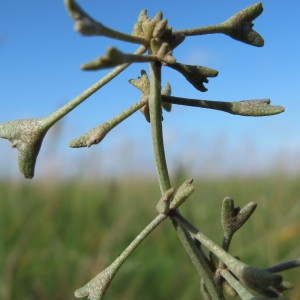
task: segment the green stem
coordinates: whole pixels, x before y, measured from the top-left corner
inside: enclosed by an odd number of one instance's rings
[[[228,252],[231,242],[233,235],[229,235],[225,233],[224,234],[222,244],[222,249],[223,249]]]
[[[227,270],[229,269],[221,269],[220,272],[220,274],[230,285],[238,294],[241,298],[241,299],[246,300],[254,299],[254,295],[250,293],[249,292],[232,274]]]
[[[300,258],[299,258],[285,262],[279,264],[271,267],[269,267],[263,270],[270,272],[275,273],[276,273],[284,271],[292,268],[299,267],[300,265]]]
[[[117,269],[121,268],[120,267],[126,260],[142,242],[153,230],[165,220],[168,216],[164,214],[160,214],[148,224],[136,237],[128,246],[118,257],[114,262],[113,264],[117,266],[118,266]]]
[[[123,121],[148,103],[148,99],[142,99],[121,113],[110,120],[90,130],[79,137],[73,140],[69,143],[69,146],[74,148],[85,147],[89,147],[94,144],[98,144],[106,135],[108,133],[115,127]]]
[[[162,117],[161,94],[161,62],[150,62],[150,86],[149,105],[152,137],[152,140],[157,171],[160,188],[162,194],[166,191],[171,188],[165,155],[164,146],[162,127]]]
[[[197,247],[194,240],[193,240],[188,232],[176,220],[172,218],[172,222],[174,227],[185,250],[189,256],[196,269],[204,283],[208,293],[212,299],[216,300],[220,300],[224,299],[223,293],[217,286],[214,280],[213,272],[210,270],[209,264],[205,255],[200,248]]]
[[[113,263],[82,287],[75,291],[75,296],[79,298],[86,297],[92,300],[99,300],[103,298],[112,280],[120,268],[126,260],[143,241],[161,222],[165,220],[168,216],[164,214],[159,214],[156,218],[151,221],[140,233],[129,245],[118,257]]]
[[[64,2],[69,13],[75,22],[75,29],[82,34],[87,36],[96,35],[104,36],[128,42],[142,44],[147,44],[147,39],[137,36],[135,36],[120,32],[110,28],[96,21],[92,18],[73,0],[65,0]]]
[[[224,31],[224,25],[222,24],[214,24],[216,25],[202,26],[204,27],[193,28],[178,30],[173,31],[173,34],[178,35],[191,36],[208,34],[219,33],[223,33]]]
[[[221,259],[226,265],[233,265],[237,263],[242,265],[243,263],[233,257],[229,254],[223,249],[217,245],[205,235],[201,232],[184,218],[183,216],[176,212],[172,217],[175,220],[180,224],[196,238],[204,246],[215,255]]]
[[[46,122],[48,127],[50,127],[62,118],[67,114],[74,109],[80,104],[97,91],[102,87],[113,79],[130,65],[130,63],[126,63],[121,65],[117,67],[87,89],[79,95],[65,105],[63,106],[47,117],[44,119],[48,120]],[[140,54],[144,53],[146,50],[145,46],[140,46],[135,52],[135,54]]]
[[[140,109],[148,103],[148,99],[142,99],[118,115],[114,117],[110,120],[105,122],[105,126],[107,126],[109,130],[111,130],[130,116],[138,110]]]
[[[260,292],[267,287],[278,288],[282,281],[282,277],[279,275],[271,273],[265,270],[249,266],[241,261],[232,256],[223,249],[216,244],[205,235],[196,228],[190,223],[181,215],[177,212],[171,217],[176,221],[187,231],[204,246],[222,261],[233,274],[241,281],[252,289],[256,291]]]
[[[115,39],[121,40],[127,42],[145,45],[149,44],[148,43],[148,42],[145,38],[133,35],[131,35],[115,30],[105,26],[102,24],[101,23],[102,29],[102,35],[108,37]]]
[[[171,188],[165,156],[162,129],[162,118],[161,95],[161,63],[157,62],[150,62],[150,90],[149,101],[150,117],[152,133],[152,139],[157,170],[160,188],[162,194]],[[212,272],[209,269],[204,256],[195,246],[194,241],[190,235],[177,221],[172,219],[173,226],[174,226],[180,240],[187,253],[201,276],[203,276],[204,281],[211,296],[214,296],[214,299],[223,299],[222,294],[218,289],[213,280]]]
[[[223,111],[232,114],[236,115],[249,116],[267,116],[271,115],[278,114],[284,111],[284,107],[280,106],[276,106],[270,105],[270,99],[260,99],[239,101],[227,102],[222,101],[202,100],[186,98],[178,97],[163,95],[162,100],[163,102],[194,107],[198,107],[202,108],[213,109]]]

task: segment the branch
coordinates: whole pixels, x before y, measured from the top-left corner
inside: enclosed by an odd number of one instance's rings
[[[128,64],[123,64],[117,67],[87,89],[72,100],[45,118],[22,119],[0,124],[0,137],[7,139],[12,142],[12,147],[18,149],[18,163],[20,172],[27,178],[33,178],[35,168],[36,160],[44,138],[48,130],[56,123],[80,104],[102,87],[109,82],[129,66],[131,64],[127,63]],[[136,51],[135,54],[141,54],[146,50],[144,46],[140,46]]]
[[[100,70],[106,68],[114,67],[125,63],[146,62],[155,61],[158,59],[156,55],[146,55],[130,54],[126,54],[120,51],[114,47],[109,47],[105,56],[102,56],[90,62],[83,64],[81,67],[82,70]]]
[[[222,33],[227,35],[236,40],[255,46],[260,47],[264,45],[264,41],[260,34],[252,29],[253,25],[252,21],[256,18],[262,13],[263,9],[262,3],[259,2],[240,11],[224,22],[219,24],[188,29],[173,31],[174,34],[188,36],[208,34],[217,33]]]
[[[148,42],[144,38],[137,36],[129,35],[112,29],[103,25],[103,24],[96,21],[89,16],[75,1],[71,0],[65,0],[65,5],[70,15],[75,22],[75,30],[83,35],[91,36],[95,35],[104,36],[124,41],[134,43],[142,44],[146,44]]]
[[[129,245],[117,258],[112,264],[96,276],[86,284],[82,287],[75,291],[75,296],[78,298],[87,297],[91,300],[102,300],[110,284],[117,272],[123,264],[127,259],[144,240],[150,233],[168,217],[170,201],[173,196],[175,189],[171,188],[161,195],[162,196],[157,205],[157,209],[159,213],[156,218],[153,219],[136,237]],[[175,196],[177,199],[176,203],[182,204],[185,201],[180,198],[185,198],[186,200],[184,189],[186,188],[184,183],[178,190],[175,194]]]
[[[284,112],[284,107],[280,106],[276,106],[270,105],[270,99],[247,100],[241,101],[229,102],[217,101],[205,100],[201,100],[185,98],[171,96],[167,96],[163,95],[161,100],[164,102],[181,105],[196,107],[219,110],[232,114],[236,115],[247,116],[268,116],[278,114]]]
[[[144,106],[148,103],[148,99],[143,99],[138,102],[120,114],[116,116],[110,120],[92,129],[81,136],[73,140],[69,143],[69,146],[73,148],[85,147],[89,147],[94,144],[98,144],[99,142],[103,140],[107,133],[109,132],[115,127],[131,115]]]
[[[118,257],[112,264],[92,279],[87,284],[75,291],[75,296],[78,298],[88,297],[88,299],[93,300],[102,300],[110,284],[117,272],[126,260],[143,241],[159,224],[167,218],[167,215],[159,214],[153,221],[146,226],[143,230]]]
[[[300,265],[300,258],[299,258],[285,262],[279,264],[271,267],[266,268],[265,270],[269,272],[275,273],[287,270],[292,268],[299,267]]]
[[[272,273],[265,270],[252,267],[240,261],[232,256],[227,252],[216,244],[191,224],[181,215],[176,211],[171,217],[178,223],[196,239],[204,246],[222,261],[233,274],[243,283],[250,288],[263,295],[268,296],[277,296],[281,295],[281,292],[286,289],[286,286],[282,284],[282,276],[277,274]]]

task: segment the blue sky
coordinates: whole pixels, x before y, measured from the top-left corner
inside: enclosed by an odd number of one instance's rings
[[[238,173],[242,175],[257,174],[268,171],[286,170],[300,173],[300,145],[299,130],[300,94],[299,85],[300,49],[298,33],[300,4],[297,0],[287,1],[265,0],[263,4],[264,12],[255,22],[254,29],[264,37],[265,47],[258,48],[241,43],[220,34],[190,37],[173,52],[178,62],[202,65],[219,70],[219,75],[207,84],[208,92],[201,93],[188,84],[180,74],[166,68],[163,72],[162,82],[171,82],[172,95],[211,100],[234,101],[249,99],[270,98],[273,104],[285,106],[286,111],[280,115],[260,118],[234,116],[222,112],[184,107],[173,107],[172,113],[164,115],[164,130],[166,145],[166,153],[171,172],[179,165],[187,165],[196,176]],[[115,46],[124,52],[133,52],[137,46],[102,37],[82,37],[73,30],[73,22],[66,11],[62,1],[45,0],[41,1],[28,0],[24,1],[0,1],[0,123],[22,118],[46,116],[79,94],[110,71],[82,71],[78,66],[104,54],[107,46]],[[37,162],[35,177],[49,176],[53,170],[57,174],[74,174],[82,172],[87,177],[95,173],[108,176],[142,172],[146,174],[155,172],[153,160],[149,125],[138,112],[109,134],[101,144],[87,149],[69,149],[68,142],[97,125],[107,120],[139,100],[140,92],[127,83],[129,79],[139,77],[141,68],[147,70],[147,64],[136,64],[125,71],[114,81],[108,84],[60,122],[46,137]],[[254,1],[213,0],[169,1],[154,0],[150,1],[106,1],[86,0],[78,2],[93,18],[112,28],[130,33],[140,11],[146,7],[150,18],[161,10],[174,30],[218,23],[223,21],[238,11],[256,2]],[[17,150],[11,149],[8,141],[0,140],[0,177],[21,177],[17,172]]]

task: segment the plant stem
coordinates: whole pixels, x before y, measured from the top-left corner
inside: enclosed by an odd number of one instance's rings
[[[215,255],[221,259],[226,265],[232,265],[236,263],[242,264],[243,263],[233,257],[229,254],[223,249],[217,245],[205,235],[196,228],[190,223],[181,215],[179,213],[175,212],[172,218],[178,222],[180,224],[188,231],[204,246]]]
[[[118,265],[118,266],[117,270],[126,260],[130,254],[134,252],[134,251],[150,233],[169,216],[163,214],[159,214],[142,230],[128,246],[118,257],[114,262],[114,264]]]
[[[249,300],[254,298],[254,295],[248,292],[248,291],[227,269],[221,269],[220,272],[221,276],[230,284],[230,286],[234,288],[234,289],[243,300]]]
[[[270,287],[270,292],[272,288],[278,289],[282,281],[282,276],[270,272],[265,270],[249,266],[241,261],[232,256],[223,249],[216,244],[196,228],[186,220],[183,216],[176,212],[171,217],[174,219],[187,231],[204,246],[222,261],[233,274],[243,283],[250,287],[254,290],[258,292],[262,292],[266,286]]]
[[[168,216],[164,214],[159,214],[144,228],[121,254],[117,258],[113,263],[82,287],[75,291],[75,296],[79,298],[86,297],[92,300],[98,300],[103,299],[105,293],[115,275],[120,268],[126,260],[142,242],[161,222],[165,220]]]
[[[201,250],[201,249],[196,246],[195,242],[187,231],[176,220],[172,218],[172,222],[174,227],[185,250],[189,256],[196,269],[204,283],[208,293],[212,299],[216,300],[220,300],[224,299],[223,293],[217,286],[214,280],[213,272],[210,270],[209,264],[205,255]]]
[[[69,146],[74,148],[83,147],[89,147],[94,144],[98,144],[106,135],[108,133],[115,127],[131,115],[144,106],[148,103],[148,99],[142,99],[121,113],[110,120],[90,130],[79,137],[73,140],[69,143]]]
[[[110,28],[96,21],[87,14],[75,1],[71,0],[65,0],[64,2],[69,13],[75,22],[75,29],[80,33],[87,36],[96,35],[104,36],[128,42],[142,44],[147,44],[147,40],[143,37],[135,36],[120,32]]]
[[[152,133],[152,139],[155,157],[158,176],[161,193],[164,194],[171,187],[165,156],[162,129],[162,118],[161,95],[161,63],[157,62],[150,62],[150,90],[149,101],[150,117]],[[197,270],[204,280],[210,294],[215,300],[223,299],[222,292],[220,292],[214,282],[212,273],[208,266],[204,255],[200,250],[196,248],[194,241],[191,236],[176,220],[172,219],[172,222],[175,229],[182,244]]]
[[[145,39],[145,38],[133,35],[124,33],[113,29],[105,26],[102,24],[101,23],[102,31],[102,35],[108,37],[115,39],[116,39],[127,42],[145,45],[148,43],[147,39]]]
[[[300,265],[300,258],[298,258],[296,259],[281,263],[277,265],[263,269],[269,272],[275,273],[287,270],[292,268],[299,267]]]
[[[222,101],[202,100],[186,98],[162,95],[162,102],[170,103],[178,105],[182,105],[196,107],[211,109],[220,110],[232,114],[236,115],[249,116],[267,116],[271,115],[278,114],[284,111],[284,107],[280,106],[276,106],[270,105],[270,99],[260,99],[239,101],[227,102]]]
[[[222,24],[217,24],[213,25],[205,26],[201,27],[193,28],[178,30],[173,31],[173,34],[178,35],[190,36],[199,35],[209,34],[218,33],[223,33],[224,31],[224,25]]]
[[[149,100],[150,120],[151,124],[152,140],[157,171],[160,188],[162,194],[166,191],[171,188],[165,155],[164,146],[162,127],[162,118],[161,95],[161,62],[150,62],[150,91]]]
[[[97,82],[95,83],[72,100],[57,110],[47,117],[46,116],[47,121],[48,122],[46,122],[49,127],[56,123],[58,121],[75,108],[102,87],[113,79],[130,65],[130,63],[126,63],[119,66],[114,69],[109,73],[102,78]],[[135,54],[140,54],[144,53],[147,49],[143,46],[140,46],[135,52]]]

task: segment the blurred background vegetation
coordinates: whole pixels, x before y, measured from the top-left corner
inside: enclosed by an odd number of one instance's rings
[[[156,181],[150,178],[141,178],[137,176],[121,180],[106,180],[99,178],[89,181],[72,180],[59,182],[54,180],[18,182],[2,180],[0,184],[1,239],[0,266],[2,277],[0,281],[0,299],[5,300],[17,299],[28,300],[47,300],[74,299],[74,291],[93,277],[112,262],[128,244],[156,215],[155,206],[160,194]],[[258,202],[258,208],[252,217],[236,235],[231,247],[230,252],[249,264],[263,268],[299,256],[300,248],[299,238],[300,234],[300,176],[287,177],[272,174],[263,177],[241,178],[235,177],[205,180],[195,178],[196,193],[182,206],[182,213],[196,226],[216,242],[221,243],[222,233],[220,222],[221,200],[226,196],[232,197],[237,205],[241,206],[250,201]],[[169,221],[167,220],[156,229],[123,266],[114,280],[105,299],[179,299],[201,299],[199,292],[199,279],[192,265],[181,246]],[[286,295],[291,299],[300,299],[300,270],[296,269],[284,272],[284,279],[293,282],[296,287]],[[186,179],[185,172],[181,170],[173,181],[175,185]]]

